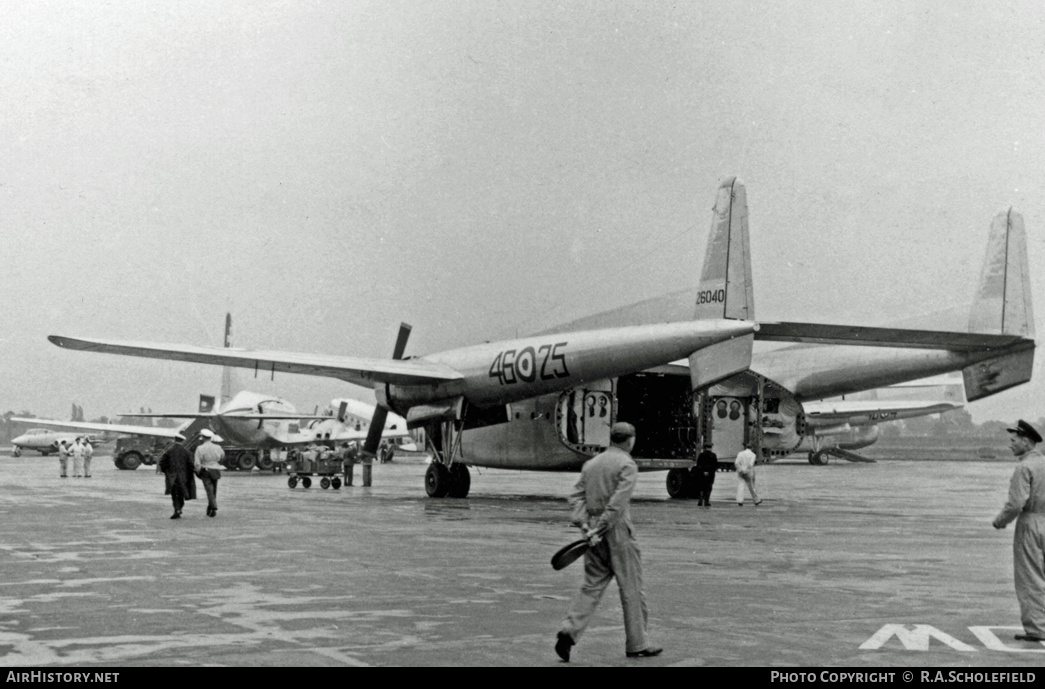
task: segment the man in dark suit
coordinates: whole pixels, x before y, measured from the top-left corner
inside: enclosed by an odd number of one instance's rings
[[[184,445],[185,437],[178,433],[175,442],[168,447],[163,454],[157,466],[157,472],[164,472],[166,486],[165,493],[171,496],[174,512],[170,519],[179,519],[186,500],[196,499],[196,488],[193,459]]]

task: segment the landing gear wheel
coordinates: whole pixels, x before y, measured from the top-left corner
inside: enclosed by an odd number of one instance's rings
[[[455,462],[449,470],[450,478],[450,487],[448,491],[449,497],[456,498],[463,498],[467,497],[470,487],[470,472],[466,465]]]
[[[262,454],[257,460],[256,465],[260,471],[268,471],[273,470],[275,464],[270,455]]]
[[[320,481],[320,487],[325,490],[330,488],[331,482],[329,478],[323,477]]]
[[[691,483],[689,470],[685,469],[672,469],[667,472],[666,485],[669,496],[676,499],[684,499],[690,497],[690,487]]]
[[[342,483],[341,478],[335,477],[331,479],[330,484],[333,489],[336,490],[340,489]]]
[[[289,477],[287,482],[289,487],[292,489],[296,487],[298,483],[298,478],[293,476],[292,476],[290,477]]]
[[[829,458],[826,452],[822,451],[810,452],[809,455],[809,463],[816,466],[820,466],[828,464]]]
[[[301,478],[301,483],[303,487],[303,488],[307,489],[311,487],[311,483],[312,483],[310,478],[306,476]]]
[[[251,471],[254,467],[257,461],[257,456],[255,453],[248,451],[242,451],[236,459],[236,469],[243,471]]]
[[[19,447],[15,447],[13,451],[12,452],[12,456],[15,457],[20,457],[22,453],[21,454],[21,450]]]
[[[451,480],[450,471],[442,464],[437,461],[433,461],[428,467],[425,474],[425,486],[426,492],[430,497],[439,498],[445,497],[449,493],[451,486]]]

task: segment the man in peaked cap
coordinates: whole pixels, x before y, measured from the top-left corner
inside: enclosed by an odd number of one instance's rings
[[[217,436],[209,429],[204,429],[199,432],[204,442],[196,448],[194,456],[194,467],[204,487],[208,500],[207,517],[216,517],[217,508],[216,497],[218,480],[221,476],[221,463],[224,459],[224,451],[214,443],[220,442],[221,438]]]
[[[995,529],[1004,529],[1009,522],[1016,520],[1013,547],[1014,581],[1024,632],[1015,636],[1018,641],[1045,641],[1045,457],[1035,447],[1043,441],[1040,433],[1026,421],[1019,420],[1016,427],[1007,429],[1010,434],[1010,447],[1019,462],[1011,478],[1007,502],[992,522]]]
[[[569,498],[572,509],[572,524],[582,529],[591,546],[584,554],[585,579],[580,592],[575,596],[557,637],[555,651],[562,660],[568,662],[572,646],[580,639],[611,579],[617,580],[623,610],[626,639],[626,656],[631,657],[647,657],[659,655],[663,649],[649,645],[647,632],[648,610],[642,589],[641,554],[633,535],[629,506],[631,495],[637,482],[638,468],[630,454],[635,444],[635,428],[631,424],[618,422],[612,425],[610,435],[611,447],[584,463],[579,480]]]

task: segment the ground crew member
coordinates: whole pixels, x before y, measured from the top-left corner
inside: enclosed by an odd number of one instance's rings
[[[93,447],[90,442],[88,437],[84,437],[83,451],[84,473],[85,477],[91,477],[91,464],[93,453]]]
[[[699,506],[710,507],[710,497],[715,479],[718,465],[717,455],[713,452],[711,444],[706,444],[702,452],[697,456],[695,469],[693,475],[695,482],[695,491]]]
[[[344,479],[344,485],[349,486],[353,486],[354,474],[354,467],[358,458],[358,447],[356,443],[345,443],[342,452]]]
[[[734,466],[738,478],[736,498],[738,506],[744,506],[744,490],[746,486],[757,507],[762,501],[755,490],[755,466],[757,458],[755,454],[750,448],[749,444],[745,443],[744,448],[736,457]]]
[[[583,464],[580,478],[569,498],[572,509],[572,523],[582,529],[592,546],[584,554],[585,581],[572,603],[557,637],[555,651],[562,660],[568,662],[572,646],[576,644],[591,618],[610,580],[616,578],[622,603],[626,638],[626,656],[631,657],[646,657],[659,655],[663,649],[649,645],[647,636],[648,612],[642,589],[641,553],[633,536],[629,504],[638,476],[637,466],[630,454],[635,442],[635,428],[629,423],[615,423],[611,429],[611,447]]]
[[[216,445],[221,439],[208,429],[202,429],[200,435],[204,441],[201,445],[196,448],[194,459],[194,467],[203,484],[208,500],[207,517],[215,517],[217,510],[217,502],[216,498],[218,481],[221,477],[221,463],[224,459],[224,451]]]
[[[170,519],[177,519],[181,518],[183,508],[186,500],[196,499],[197,492],[194,474],[194,461],[184,444],[186,438],[179,432],[175,437],[176,442],[171,444],[164,452],[157,466],[157,472],[165,473],[165,493],[171,496],[174,512]]]
[[[64,478],[67,477],[68,462],[70,455],[70,451],[67,439],[61,439],[59,442],[58,448],[60,468],[60,477]]]
[[[82,437],[76,437],[74,442],[70,449],[70,454],[73,459],[73,477],[82,477],[83,471],[83,465],[84,449],[81,443]]]
[[[1035,446],[1042,441],[1042,436],[1028,423],[1020,419],[1016,428],[1009,428],[1011,450],[1019,462],[1011,478],[1007,501],[993,521],[994,528],[1003,530],[1010,521],[1016,520],[1013,544],[1013,564],[1015,589],[1020,608],[1024,633],[1016,635],[1014,639],[1028,641],[1045,641],[1045,458]]]

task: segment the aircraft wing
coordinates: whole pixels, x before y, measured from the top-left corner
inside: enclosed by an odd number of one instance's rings
[[[52,420],[33,418],[21,418],[15,417],[11,420],[31,423],[35,425],[114,433],[153,437],[174,438],[179,430],[175,428],[162,428],[143,426],[86,422],[79,422]]]
[[[857,345],[906,348],[942,349],[954,351],[975,351],[1007,348],[1021,341],[1033,346],[1033,341],[1016,335],[1000,335],[922,330],[911,330],[890,328],[781,322],[759,322],[760,329],[754,334],[756,340],[800,343]]]
[[[251,350],[156,343],[86,339],[52,335],[47,338],[57,346],[71,350],[90,351],[140,357],[246,368],[264,372],[282,372],[335,378],[366,387],[372,387],[374,383],[413,385],[429,383],[435,384],[464,378],[461,373],[447,366],[433,362],[415,359],[400,360]]]
[[[897,401],[875,400],[840,400],[810,402],[802,403],[808,419],[815,425],[824,423],[879,422],[946,412],[963,407],[959,403],[935,401]]]
[[[323,444],[330,442],[337,444],[354,441],[365,441],[369,431],[345,428],[329,434],[329,438],[325,433],[319,441]],[[307,430],[297,434],[285,436],[277,439],[279,445],[285,447],[306,446],[317,442],[316,433]],[[409,432],[405,430],[397,431],[386,430],[381,435],[381,440],[410,437]]]

